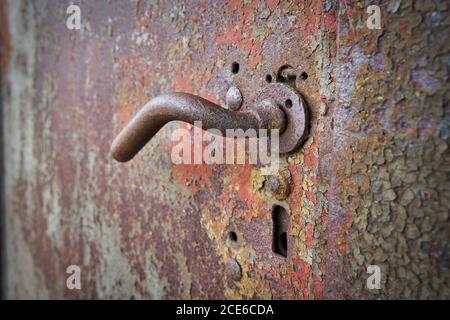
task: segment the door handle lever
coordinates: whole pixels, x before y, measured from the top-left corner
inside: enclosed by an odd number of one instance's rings
[[[202,121],[202,128],[206,130],[214,128],[220,130],[224,135],[227,129],[240,129],[244,130],[253,129],[279,129],[282,133],[286,124],[286,116],[284,111],[271,99],[265,99],[259,102],[255,107],[250,110],[244,111],[231,111],[198,96],[186,93],[171,93],[158,96],[150,100],[135,116],[118,135],[114,140],[111,146],[111,153],[114,159],[121,162],[125,162],[131,160],[158,131],[168,122],[177,120],[192,124],[196,121]]]

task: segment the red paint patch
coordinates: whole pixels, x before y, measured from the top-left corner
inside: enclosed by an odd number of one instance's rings
[[[9,22],[7,11],[8,6],[7,4],[7,0],[0,0],[0,43],[1,51],[0,64],[2,73],[6,72],[9,59],[9,54],[11,46],[11,42],[9,30],[8,25],[8,20]]]

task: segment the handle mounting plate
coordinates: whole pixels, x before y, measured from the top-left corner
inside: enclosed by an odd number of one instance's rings
[[[293,88],[285,84],[279,83],[274,83],[268,85],[260,92],[256,96],[254,105],[257,105],[264,100],[271,99],[275,101],[282,109],[286,115],[286,126],[284,131],[280,135],[280,140],[279,151],[281,154],[293,151],[301,145],[308,133],[309,116],[307,107],[305,102],[301,95]]]

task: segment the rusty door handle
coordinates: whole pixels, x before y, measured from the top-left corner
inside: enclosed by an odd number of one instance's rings
[[[158,96],[150,100],[125,127],[114,140],[111,147],[111,153],[114,159],[121,162],[125,162],[131,160],[158,131],[168,122],[177,120],[186,122],[192,124],[196,121],[202,121],[202,128],[206,130],[214,128],[220,130],[224,135],[227,129],[241,129],[246,130],[251,128],[256,129],[279,129],[281,133],[285,127],[286,116],[284,111],[271,99],[262,100],[253,110],[241,111],[231,111],[198,96],[186,93],[172,93]]]

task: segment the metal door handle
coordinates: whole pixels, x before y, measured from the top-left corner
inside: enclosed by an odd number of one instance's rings
[[[125,162],[131,160],[144,146],[166,123],[176,120],[183,121],[192,124],[196,121],[202,120],[202,128],[206,130],[212,128],[219,129],[224,135],[227,129],[243,129],[244,131],[251,128],[258,129],[279,129],[281,133],[285,129],[286,116],[284,111],[271,99],[265,99],[259,102],[252,110],[242,111],[232,111],[224,108],[198,96],[185,93],[172,93],[158,96],[150,100],[136,115],[131,121],[119,134],[114,140],[111,147],[111,153],[113,158],[121,162]]]

